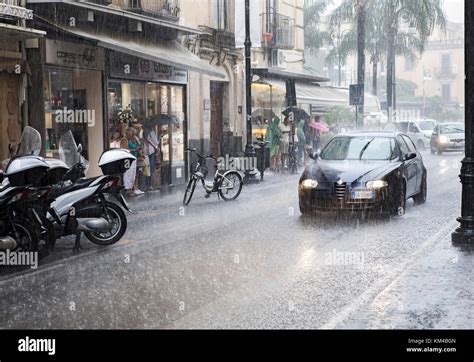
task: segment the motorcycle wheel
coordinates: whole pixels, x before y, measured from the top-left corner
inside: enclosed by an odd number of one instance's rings
[[[125,214],[121,207],[114,203],[109,201],[105,201],[103,205],[98,208],[102,212],[97,216],[107,219],[112,223],[112,227],[110,231],[106,232],[96,232],[98,233],[85,232],[84,235],[93,243],[100,246],[108,246],[114,244],[120,240],[126,232],[127,226],[127,219]],[[109,218],[106,215],[104,209],[106,207]]]
[[[35,230],[28,226],[32,224],[29,220],[23,219],[13,220],[17,232],[17,236],[13,230],[10,231],[9,236],[13,237],[17,241],[18,245],[13,251],[18,252],[33,252],[38,251],[39,240],[39,236],[36,230]]]

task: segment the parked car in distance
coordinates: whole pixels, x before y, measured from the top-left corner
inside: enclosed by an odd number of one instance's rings
[[[434,154],[442,155],[443,152],[460,152],[464,151],[465,147],[465,127],[463,123],[440,123],[434,128],[431,138],[430,145],[431,153]]]
[[[409,136],[418,149],[426,149],[430,147],[430,142],[431,134],[433,130],[436,125],[436,121],[428,119],[422,120],[408,120],[398,121],[393,123],[394,127],[386,128],[387,131],[398,131],[403,133]]]

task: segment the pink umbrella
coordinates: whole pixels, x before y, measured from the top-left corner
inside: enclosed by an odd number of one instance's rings
[[[310,127],[320,131],[320,132],[327,133],[329,132],[329,128],[324,124],[319,122],[312,122],[310,125]]]

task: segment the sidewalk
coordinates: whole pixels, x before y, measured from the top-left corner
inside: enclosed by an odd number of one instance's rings
[[[456,247],[451,244],[450,231],[435,239],[424,243],[421,251],[414,254],[413,259],[391,284],[381,291],[367,304],[353,311],[347,319],[339,324],[337,328],[388,329],[474,329],[474,264],[472,260],[474,253],[474,247]]]
[[[135,197],[127,197],[127,201],[134,212],[152,209],[155,207],[165,207],[178,205],[182,205],[185,188],[185,184],[167,189],[159,190],[148,192],[143,195]],[[264,182],[244,184],[245,188],[257,189],[262,186],[278,184],[278,183],[283,182],[290,176],[295,176],[288,174],[282,174],[270,171],[266,171],[264,177]],[[260,174],[257,174],[257,180],[260,180]],[[201,187],[199,184],[197,187]]]

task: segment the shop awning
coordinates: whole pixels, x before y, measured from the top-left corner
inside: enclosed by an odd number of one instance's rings
[[[337,106],[349,107],[349,90],[345,88],[323,87],[316,84],[306,83],[302,83],[296,82],[296,95],[298,104],[303,105],[310,105],[323,112],[332,107]],[[370,94],[366,93],[365,96],[365,113],[380,112],[380,104],[378,98]],[[276,88],[283,91],[286,91],[286,85],[284,81],[275,79],[265,79],[265,82],[271,84]]]
[[[300,73],[283,70],[272,68],[255,68],[251,70],[253,74],[266,78],[278,79],[280,80],[289,78],[293,79],[297,82],[313,83],[322,82],[326,82],[330,81],[330,79],[312,74],[306,73]]]
[[[22,41],[28,39],[33,39],[42,37],[46,35],[46,32],[40,30],[18,26],[4,23],[0,23],[0,42],[4,41],[6,42],[14,40],[15,41]]]
[[[143,44],[132,40],[122,39],[116,39],[104,34],[97,34],[69,28],[60,28],[61,30],[92,41],[96,42],[98,46],[130,55],[153,61],[180,69],[190,70],[206,74],[223,79],[225,78],[225,74],[220,71],[195,55],[175,41],[149,44]]]

